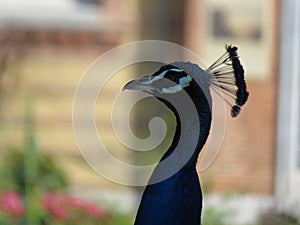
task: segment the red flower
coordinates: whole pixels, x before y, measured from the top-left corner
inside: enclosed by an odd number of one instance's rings
[[[105,215],[105,213],[104,209],[97,205],[93,204],[87,203],[84,208],[86,212],[90,215],[94,217],[101,217]]]
[[[58,192],[50,192],[46,194],[45,195],[42,200],[42,204],[47,211],[53,216],[56,218],[61,219],[68,219],[79,212],[83,212],[93,217],[102,217],[106,214],[105,210],[101,207],[97,205],[88,202],[84,200],[72,197],[70,197]]]
[[[88,214],[94,217],[99,217],[104,216],[105,212],[105,210],[101,207],[97,205],[90,203],[84,200],[72,197],[67,197],[66,199],[66,203],[70,208],[78,210],[82,210]]]
[[[80,209],[85,208],[83,207],[87,204],[86,203],[84,200],[76,198],[71,197],[67,197],[69,198],[66,198],[66,202],[71,208],[76,209]]]
[[[14,192],[7,192],[3,194],[2,197],[0,204],[0,210],[13,216],[20,217],[24,216],[25,212],[25,211],[21,197],[16,193]]]
[[[58,193],[54,192],[50,192],[46,194],[45,195],[42,199],[42,204],[45,209],[55,218],[63,220],[68,219],[69,216],[65,205],[64,203],[64,199],[62,195]]]

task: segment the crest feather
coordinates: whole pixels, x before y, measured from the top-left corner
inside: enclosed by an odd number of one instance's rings
[[[242,106],[245,104],[248,98],[249,94],[247,90],[246,84],[244,76],[244,69],[240,62],[239,57],[237,52],[238,48],[235,46],[229,45],[225,46],[226,51],[220,58],[209,67],[206,71],[214,76],[214,79],[211,79],[212,89],[217,92],[221,91],[228,97],[224,100],[232,107],[231,112],[231,116],[234,117],[238,116]],[[234,103],[231,103],[230,99],[234,99]]]

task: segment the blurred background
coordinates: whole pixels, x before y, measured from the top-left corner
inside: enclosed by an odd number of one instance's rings
[[[0,201],[0,224],[132,224],[141,193],[139,189],[116,184],[103,178],[87,165],[76,145],[72,127],[72,105],[76,87],[84,73],[96,58],[113,48],[129,42],[150,39],[169,41],[185,46],[199,55],[208,66],[224,52],[224,44],[231,43],[239,47],[239,53],[246,72],[246,78],[250,95],[248,102],[237,119],[228,118],[226,132],[220,153],[213,164],[205,172],[199,173],[205,194],[204,225],[238,224],[299,224],[300,206],[300,106],[299,102],[300,76],[299,64],[300,50],[300,2],[291,0],[249,0],[245,1],[231,0],[224,1],[210,0],[121,1],[113,0],[23,0],[0,0]],[[105,125],[110,118],[110,105],[114,96],[130,78],[155,71],[157,67],[147,64],[123,71],[124,75],[106,88],[106,93],[101,99],[101,106],[95,115],[97,123]],[[120,144],[106,124],[103,128],[105,143],[116,150]],[[124,153],[123,158],[131,156]],[[83,130],[85,118],[82,118]]]

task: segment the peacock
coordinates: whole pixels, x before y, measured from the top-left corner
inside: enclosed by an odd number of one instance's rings
[[[196,165],[198,156],[206,141],[209,135],[212,118],[212,113],[211,106],[212,100],[210,90],[214,90],[219,94],[224,93],[224,99],[231,107],[231,116],[236,117],[240,112],[242,106],[246,103],[249,93],[247,90],[244,75],[244,69],[240,62],[236,46],[225,45],[226,52],[218,59],[206,70],[201,69],[198,65],[190,62],[175,62],[163,65],[159,70],[152,75],[145,76],[131,81],[124,86],[123,90],[137,90],[145,92],[152,95],[164,104],[171,110],[175,117],[176,123],[176,127],[172,141],[169,147],[161,158],[160,162],[168,158],[175,150],[178,146],[179,140],[181,136],[186,138],[198,134],[196,146],[188,160],[179,159],[169,164],[170,168],[166,167],[159,167],[160,163],[155,168],[145,189],[142,196],[135,220],[135,225],[201,225],[202,203],[202,194],[201,187],[196,169]],[[198,122],[200,125],[200,131],[196,131],[192,126],[185,126],[185,121],[182,121],[176,108],[172,102],[177,101],[183,92],[189,96],[195,106],[197,114],[197,118],[192,118],[189,123]],[[158,177],[167,170],[177,166],[181,162],[186,162],[181,165],[176,173],[166,179],[159,182],[152,182]],[[177,149],[178,152],[184,153],[188,149]],[[186,155],[182,153],[182,158]],[[186,104],[182,102],[179,104]]]

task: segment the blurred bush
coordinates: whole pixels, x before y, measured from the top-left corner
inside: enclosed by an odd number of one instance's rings
[[[75,198],[67,194],[68,180],[66,175],[62,169],[57,165],[53,157],[40,151],[37,147],[33,130],[34,125],[31,110],[29,108],[25,122],[25,146],[21,149],[11,147],[2,152],[0,160],[0,225],[83,225],[125,225],[130,224],[129,217],[107,210],[99,204],[94,203],[81,199]]]
[[[22,197],[17,192],[9,191],[0,194],[0,225],[11,225],[20,224],[41,225],[82,225],[82,224],[89,225],[129,225],[129,219],[124,215],[112,213],[106,210],[102,206],[87,201],[69,196],[63,192],[55,191],[51,192],[47,192],[40,196],[39,201],[39,211],[38,209],[39,215],[33,219],[26,218],[27,216],[27,209],[22,200]]]
[[[274,209],[272,209],[263,213],[261,216],[259,225],[300,225],[300,221],[298,221],[298,219],[293,216],[283,212],[280,212]]]
[[[27,184],[31,189],[38,188],[42,191],[53,190],[58,189],[62,189],[66,187],[68,183],[66,175],[55,163],[52,157],[48,155],[44,154],[40,155],[40,154],[35,155],[34,163],[31,158],[31,163],[36,165],[34,171],[28,171],[26,168],[26,161],[25,152],[15,148],[11,148],[6,151],[2,157],[0,177],[1,175],[1,180],[6,182],[1,182],[0,187],[3,190],[7,190],[11,189],[16,190],[21,193],[25,190]],[[25,173],[28,172],[28,174]]]
[[[57,166],[51,156],[44,154],[40,154],[36,151],[22,151],[11,147],[2,157],[0,162],[0,225],[52,225],[74,225],[78,224],[93,225],[99,224],[108,225],[125,225],[130,224],[129,217],[113,212],[107,210],[99,204],[92,203],[88,201],[70,196],[64,191],[68,184],[67,178],[64,172]],[[28,163],[32,164],[30,166],[26,165]]]
[[[205,206],[203,209],[202,221],[203,225],[227,225],[229,224],[225,221],[229,221],[230,219],[235,213],[234,211],[226,209],[222,210],[216,208],[212,206]]]

